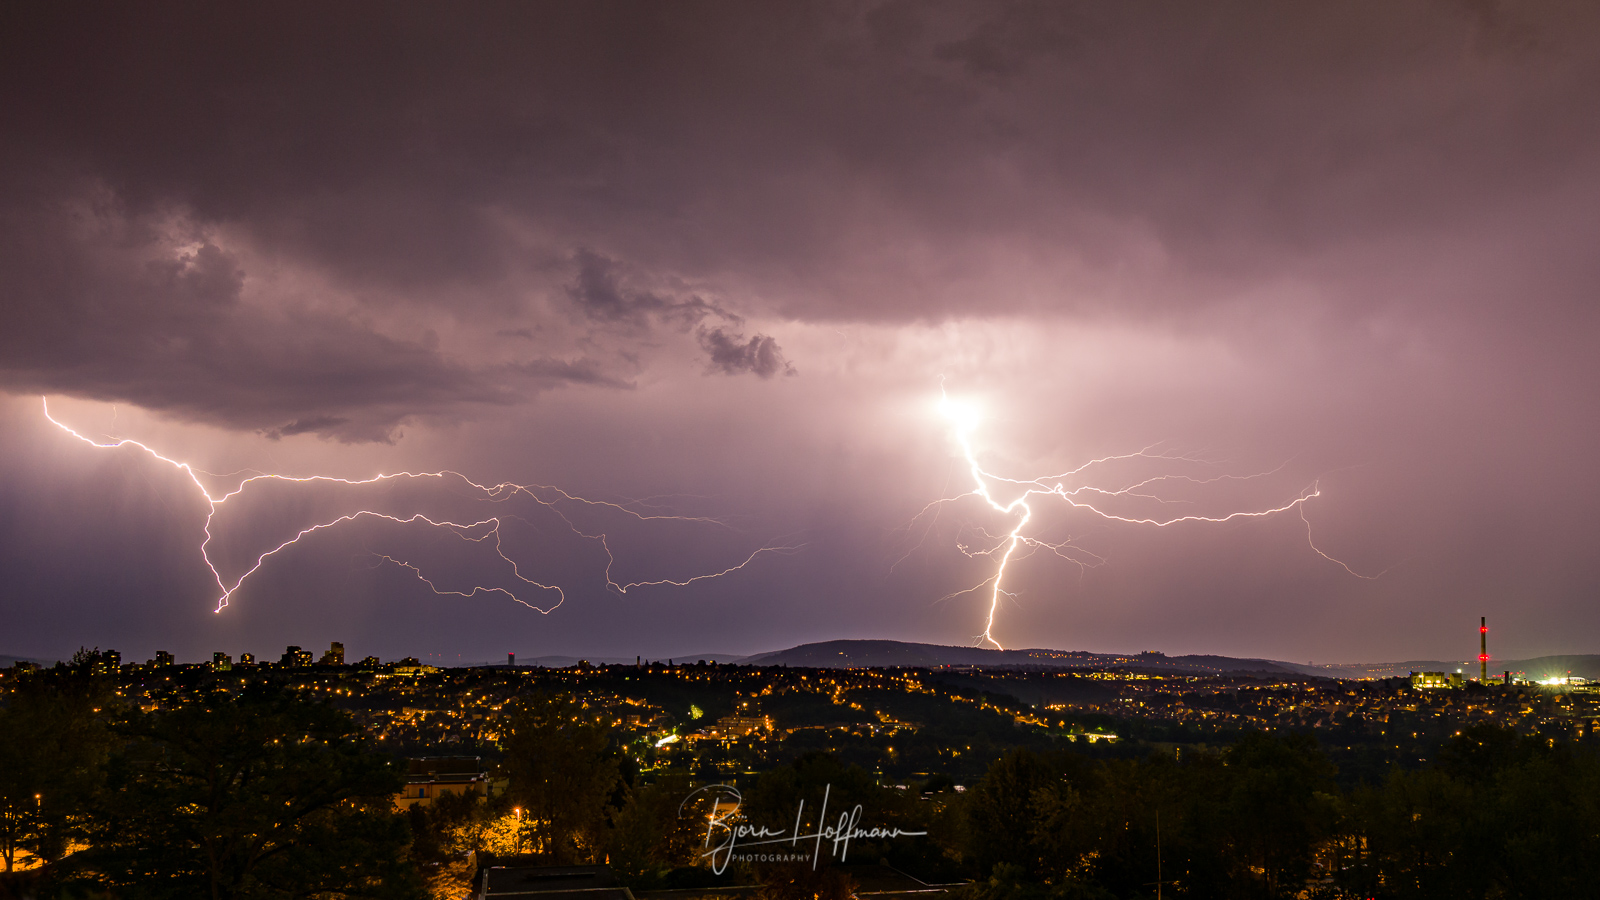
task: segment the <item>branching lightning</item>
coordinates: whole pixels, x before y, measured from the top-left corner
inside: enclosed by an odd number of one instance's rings
[[[976,537],[988,543],[981,547],[959,540],[956,548],[969,557],[985,557],[997,561],[991,575],[975,585],[943,596],[940,602],[989,588],[989,599],[983,631],[975,640],[1004,649],[992,634],[1002,598],[1015,596],[1004,587],[1008,566],[1043,549],[1082,568],[1097,566],[1105,560],[1075,544],[1072,538],[1050,543],[1026,533],[1035,515],[1032,500],[1050,498],[1109,522],[1164,527],[1193,522],[1222,523],[1239,519],[1269,517],[1295,509],[1305,523],[1307,543],[1316,554],[1344,568],[1350,575],[1371,580],[1384,575],[1362,575],[1342,561],[1322,551],[1312,540],[1309,520],[1305,518],[1305,505],[1322,494],[1316,481],[1290,501],[1270,508],[1242,510],[1220,515],[1181,514],[1165,517],[1119,515],[1095,504],[1108,498],[1136,498],[1165,506],[1182,502],[1161,497],[1149,489],[1170,481],[1202,485],[1231,480],[1248,480],[1276,473],[1283,467],[1255,475],[1221,475],[1203,479],[1181,474],[1161,474],[1112,488],[1083,484],[1068,488],[1068,479],[1115,461],[1142,459],[1199,462],[1198,458],[1161,453],[1150,446],[1133,453],[1095,458],[1067,472],[1033,479],[1010,479],[984,470],[972,445],[972,434],[983,421],[979,408],[954,400],[942,391],[938,410],[949,420],[973,486],[970,491],[928,503],[912,522],[961,498],[977,496],[995,513],[1012,517],[1011,529],[999,535],[975,528]],[[1008,486],[1019,492],[1008,502],[996,497],[995,487]]]
[[[604,574],[606,589],[622,594],[639,587],[664,586],[683,587],[696,582],[722,577],[745,568],[764,555],[796,553],[806,545],[792,542],[762,545],[736,564],[717,571],[679,579],[666,578],[628,582],[617,582],[611,573],[617,561],[604,532],[589,532],[575,524],[558,505],[564,503],[600,508],[640,521],[668,521],[705,524],[730,528],[724,520],[709,517],[647,514],[633,507],[652,508],[647,501],[614,502],[584,498],[549,485],[480,484],[455,471],[386,473],[362,480],[320,475],[292,476],[247,470],[219,476],[165,455],[137,440],[124,438],[103,442],[90,438],[52,416],[46,398],[41,398],[45,417],[64,432],[93,447],[104,449],[132,447],[183,472],[196,488],[207,506],[199,552],[219,591],[215,612],[220,613],[251,576],[274,556],[313,534],[359,519],[380,519],[402,525],[423,525],[447,532],[466,542],[481,543],[492,540],[495,554],[508,565],[511,576],[531,590],[554,601],[541,605],[510,589],[477,585],[465,590],[442,588],[413,563],[387,554],[374,554],[379,564],[387,563],[405,569],[437,595],[467,598],[483,594],[500,594],[540,614],[549,614],[567,600],[562,586],[544,583],[525,576],[516,560],[506,553],[501,531],[502,520],[516,516],[493,516],[469,523],[436,520],[420,513],[405,517],[364,509],[304,528],[289,539],[260,554],[252,565],[230,583],[211,557],[212,524],[224,504],[258,482],[323,483],[356,486],[406,479],[431,479],[460,482],[486,501],[499,503],[522,495],[555,513],[578,537],[599,543],[607,558]],[[201,477],[228,478],[251,472],[230,490],[214,492]]]

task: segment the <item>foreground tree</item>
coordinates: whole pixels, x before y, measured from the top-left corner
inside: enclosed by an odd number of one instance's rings
[[[392,898],[406,900],[422,896],[415,872],[405,857],[410,837],[404,818],[392,810],[392,797],[403,785],[403,774],[390,760],[366,750],[347,714],[277,694],[235,699],[219,692],[172,711],[134,716],[116,728],[129,743],[109,764],[106,789],[90,819],[90,850],[73,857],[77,871],[130,900],[169,898]]]
[[[1393,772],[1383,785],[1364,789],[1355,795],[1352,826],[1365,849],[1340,878],[1351,894],[1364,893],[1407,900],[1437,897],[1558,900],[1594,897],[1600,878],[1600,755],[1594,748],[1478,723],[1467,728],[1441,748],[1438,764],[1425,770]]]
[[[1040,852],[1044,825],[1067,819],[1053,808],[1070,802],[1057,789],[1061,781],[1056,765],[1027,749],[1017,748],[993,763],[984,777],[974,788],[966,804],[967,827],[963,839],[965,853],[983,874],[987,874],[999,865],[1011,865],[1030,876],[1038,877],[1044,871]],[[1056,857],[1065,855],[1059,847],[1054,847]]]
[[[1020,748],[999,759],[959,805],[962,824],[950,849],[965,859],[981,879],[962,892],[968,900],[1025,900],[1032,897],[1143,896],[1158,880],[1183,896],[1224,900],[1296,897],[1303,892],[1319,847],[1337,833],[1338,809],[1333,767],[1312,738],[1294,735],[1250,734],[1222,754],[1192,753],[1180,763],[1164,753],[1144,760],[1112,760],[1094,763],[1071,753],[1040,755]]]
[[[512,808],[504,796],[490,798],[470,793],[443,793],[427,805],[412,805],[407,812],[413,838],[412,853],[431,896],[437,900],[456,900],[471,892],[471,879],[477,868],[478,855],[486,852],[496,856],[516,854],[520,823],[512,813]]]
[[[43,860],[55,860],[65,852],[74,822],[95,786],[109,739],[97,715],[110,694],[108,687],[85,673],[64,670],[29,674],[12,692],[0,714],[0,855],[6,872],[12,872],[19,852],[26,851]]]
[[[604,726],[591,720],[580,707],[561,697],[539,694],[522,699],[503,725],[501,739],[505,770],[510,777],[510,796],[523,821],[524,851],[545,854],[555,863],[591,862],[604,847],[607,812],[622,777],[617,757],[609,748],[609,732]]]
[[[1337,819],[1333,777],[1336,770],[1310,735],[1248,734],[1223,754],[1225,791],[1215,824],[1227,837],[1227,847],[1235,868],[1234,896],[1274,897],[1299,895],[1311,873],[1316,846],[1334,831]]]
[[[637,890],[663,887],[667,873],[673,869],[699,862],[705,835],[704,803],[693,804],[691,784],[686,776],[669,774],[650,784],[636,783],[627,791],[625,802],[612,817],[612,827],[608,834],[607,852],[610,864],[627,885]],[[686,809],[685,798],[692,800]]]

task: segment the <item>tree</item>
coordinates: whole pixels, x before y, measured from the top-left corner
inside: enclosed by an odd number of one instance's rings
[[[1356,797],[1354,823],[1368,850],[1360,866],[1343,879],[1352,889],[1382,884],[1387,895],[1399,898],[1455,897],[1552,899],[1590,897],[1600,876],[1600,756],[1592,750],[1482,723],[1465,728],[1442,747],[1436,767],[1410,772],[1395,770],[1381,788],[1365,789]]]
[[[608,855],[610,864],[626,884],[636,889],[647,889],[663,886],[665,873],[676,867],[689,865],[696,862],[704,840],[705,824],[704,819],[682,809],[685,799],[690,797],[692,789],[686,776],[667,774],[652,784],[637,784],[628,791],[626,802],[612,817],[613,826],[608,835]]]
[[[505,754],[503,765],[510,778],[510,797],[520,810],[528,850],[548,855],[555,863],[591,862],[604,846],[606,813],[621,779],[618,759],[609,749],[608,729],[584,715],[582,709],[566,699],[541,693],[520,700],[502,729],[501,746]]]
[[[515,833],[518,825],[503,797],[492,800],[476,793],[442,793],[429,804],[414,804],[406,811],[413,839],[411,851],[432,897],[453,899],[470,892],[477,854],[487,851],[497,854],[515,854]]]
[[[93,678],[65,671],[31,674],[12,693],[7,707],[0,710],[0,852],[6,873],[13,870],[18,852],[24,850],[46,860],[58,859],[65,851],[74,821],[94,787],[108,745],[107,734],[97,715],[108,696],[106,687]]]
[[[1298,894],[1309,874],[1316,844],[1334,828],[1336,810],[1332,793],[1336,790],[1332,780],[1336,770],[1310,735],[1279,735],[1257,732],[1248,734],[1223,754],[1226,793],[1220,808],[1240,886],[1237,896],[1255,895],[1273,897]]]
[[[991,765],[984,777],[973,789],[966,808],[968,853],[982,874],[1001,864],[1009,864],[1032,876],[1038,877],[1042,865],[1039,848],[1035,839],[1043,820],[1061,818],[1060,803],[1070,802],[1067,798],[1050,796],[1048,812],[1036,805],[1052,793],[1060,779],[1055,770],[1044,758],[1023,747],[1011,751]]]
[[[1030,881],[1025,870],[1011,863],[998,863],[988,880],[969,883],[950,892],[959,900],[1113,900],[1116,896],[1098,886],[1074,880],[1066,880],[1051,884]]]
[[[131,900],[171,898],[390,898],[408,900],[422,896],[415,873],[405,855],[410,836],[404,818],[393,810],[393,797],[403,786],[403,775],[393,761],[367,750],[349,716],[331,708],[272,693],[234,699],[221,692],[190,701],[171,711],[133,715],[115,729],[129,741],[108,765],[107,788],[90,816],[90,849],[74,857],[80,872]]]

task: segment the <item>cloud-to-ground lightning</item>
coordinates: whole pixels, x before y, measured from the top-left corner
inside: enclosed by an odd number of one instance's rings
[[[413,563],[387,554],[374,554],[378,561],[406,569],[437,595],[466,597],[496,593],[542,614],[548,614],[565,602],[567,592],[559,585],[547,584],[525,576],[516,560],[507,554],[500,531],[504,519],[520,517],[498,515],[471,522],[437,520],[419,513],[403,517],[364,508],[302,529],[292,537],[263,552],[238,578],[227,579],[211,556],[214,520],[224,504],[258,482],[316,483],[360,486],[392,481],[429,479],[459,482],[489,502],[501,502],[522,495],[559,516],[575,535],[597,543],[606,554],[605,588],[624,595],[632,588],[659,586],[683,587],[699,581],[722,577],[745,568],[764,555],[796,553],[805,545],[791,542],[761,545],[735,564],[719,570],[680,579],[663,578],[620,583],[611,576],[616,560],[605,533],[582,530],[559,506],[563,503],[607,509],[637,521],[665,521],[708,524],[729,528],[726,522],[718,518],[644,513],[634,508],[639,502],[620,503],[584,498],[552,486],[509,483],[481,484],[456,471],[386,473],[360,480],[321,475],[299,476],[266,473],[253,470],[230,489],[216,492],[201,477],[223,478],[166,455],[142,442],[124,437],[101,442],[83,434],[51,415],[47,398],[42,398],[44,416],[68,435],[99,449],[134,448],[181,471],[194,484],[206,506],[199,554],[219,590],[215,611],[220,613],[250,577],[271,558],[309,536],[360,519],[380,519],[402,525],[420,524],[447,532],[467,542],[482,543],[492,539],[496,555],[508,565],[512,577],[538,594],[554,600],[543,606],[510,589],[477,585],[465,590],[442,588]]]
[[[1230,480],[1247,480],[1261,476],[1218,475],[1206,479],[1177,473],[1159,474],[1113,488],[1081,483],[1069,488],[1068,480],[1111,462],[1140,459],[1196,461],[1192,458],[1153,452],[1152,448],[1094,459],[1066,472],[1029,479],[1006,478],[983,469],[973,446],[972,435],[984,418],[976,405],[955,400],[941,390],[939,412],[949,421],[973,487],[962,494],[937,500],[925,507],[918,518],[964,497],[977,497],[994,512],[1013,517],[1010,529],[999,536],[979,528],[977,533],[991,545],[976,549],[961,541],[957,548],[970,557],[983,556],[997,561],[991,574],[976,585],[946,595],[941,601],[989,588],[989,600],[983,630],[976,640],[1003,649],[993,634],[1002,596],[1013,596],[1004,588],[1008,567],[1019,559],[1019,549],[1029,553],[1045,549],[1084,568],[1105,561],[1068,540],[1052,543],[1030,535],[1027,530],[1035,515],[1031,500],[1050,498],[1106,521],[1163,528],[1184,523],[1221,523],[1239,519],[1264,518],[1296,509],[1306,525],[1307,543],[1314,552],[1359,578],[1374,579],[1383,575],[1363,575],[1316,546],[1311,537],[1309,520],[1305,519],[1305,504],[1322,495],[1316,481],[1286,503],[1270,507],[1235,511],[1220,515],[1183,514],[1164,517],[1121,515],[1098,506],[1095,501],[1111,498],[1136,498],[1162,505],[1174,503],[1149,490],[1167,481],[1206,484]],[[1009,486],[1017,494],[1007,501],[996,496],[998,486]]]

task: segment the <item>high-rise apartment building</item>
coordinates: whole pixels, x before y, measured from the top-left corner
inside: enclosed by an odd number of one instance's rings
[[[120,654],[114,650],[102,651],[97,650],[94,655],[89,665],[91,673],[97,675],[107,675],[116,674],[120,669]]]

